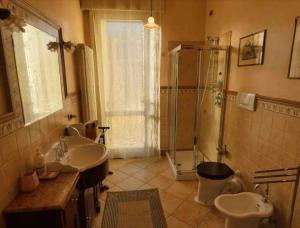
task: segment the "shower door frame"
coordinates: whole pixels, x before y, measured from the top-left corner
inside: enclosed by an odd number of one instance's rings
[[[177,56],[176,75],[176,80],[175,107],[174,114],[175,116],[174,121],[175,123],[173,135],[173,144],[171,148],[171,143],[169,140],[169,150],[167,154],[168,159],[171,164],[177,180],[183,180],[192,179],[196,178],[196,173],[195,169],[198,162],[199,144],[199,114],[199,104],[200,92],[201,72],[203,61],[203,51],[207,50],[210,51],[225,51],[225,58],[224,82],[222,90],[223,96],[221,109],[220,124],[218,144],[218,147],[222,146],[223,142],[223,136],[225,112],[225,104],[227,96],[226,92],[227,90],[228,67],[229,61],[229,47],[225,46],[205,45],[206,44],[192,45],[180,44],[169,52],[171,57],[175,52]],[[178,76],[179,54],[180,50],[184,49],[192,49],[198,51],[197,58],[197,96],[195,104],[194,133],[194,141],[193,150],[194,164],[192,170],[177,170],[176,155],[177,122],[177,112],[178,90],[178,82],[179,74]],[[208,160],[205,155],[200,152],[204,158],[201,160]],[[172,96],[172,91],[173,89],[171,84],[170,89],[170,96]],[[169,126],[169,137],[171,132],[171,126]],[[169,109],[168,117],[170,118],[170,114],[171,110]],[[169,80],[172,76],[170,71],[169,76]],[[171,67],[173,62],[170,62]],[[169,125],[171,121],[170,119]]]
[[[170,112],[172,104],[171,102],[174,99],[174,106],[175,112],[173,113],[177,113],[177,108],[178,88],[178,71],[179,53],[180,48],[176,47],[169,53],[172,58],[170,62],[171,70],[169,74],[169,82],[171,82],[172,82],[170,86],[169,87],[169,95],[168,99],[170,103],[169,104],[168,114],[169,122],[169,148],[169,152],[173,153],[171,154],[170,155],[170,160],[171,158],[173,164],[176,166],[176,145],[177,133],[176,135],[177,129],[177,115],[175,115],[173,123],[174,125],[174,132],[172,133],[173,137],[173,141],[171,142],[170,143],[171,129],[171,121],[173,120],[170,116]],[[173,60],[173,54],[176,55],[176,65],[175,72],[176,70],[175,85],[173,89],[173,82],[174,79],[171,81],[171,77],[174,77],[173,72],[174,74],[173,64],[172,66]],[[175,98],[172,99],[171,98],[173,91],[175,91],[175,95],[174,93]],[[173,142],[173,145],[170,144]]]
[[[198,63],[197,70],[197,96],[195,104],[195,110],[194,108],[195,113],[194,122],[194,138],[193,153],[194,161],[193,170],[196,169],[197,163],[198,163],[199,139],[200,126],[199,122],[199,117],[198,113],[200,113],[200,107],[199,102],[201,94],[200,92],[201,76],[202,76],[201,73],[203,61],[203,50],[198,50],[197,57],[197,65]]]

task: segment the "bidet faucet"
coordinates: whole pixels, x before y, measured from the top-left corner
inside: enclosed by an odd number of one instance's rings
[[[266,188],[264,189],[262,188],[260,184],[256,184],[254,187],[255,190],[260,189],[260,193],[262,196],[263,197],[262,200],[264,203],[268,203],[269,201],[269,184],[266,184]]]

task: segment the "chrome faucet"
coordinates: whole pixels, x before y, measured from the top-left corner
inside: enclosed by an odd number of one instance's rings
[[[260,184],[256,184],[254,188],[256,190],[258,190],[259,188],[260,192],[260,193],[262,196],[263,197],[262,200],[264,203],[268,203],[269,201],[269,184],[266,184],[266,188],[264,189],[263,189]]]
[[[60,146],[62,151],[63,157],[68,151],[68,146],[66,140],[62,137],[60,137]]]
[[[66,154],[68,150],[68,146],[66,140],[61,137],[60,138],[59,142],[54,149],[56,152],[56,160],[58,161],[62,160],[65,155]]]

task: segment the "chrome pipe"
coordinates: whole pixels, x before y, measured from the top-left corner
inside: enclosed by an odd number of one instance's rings
[[[285,183],[289,183],[293,182],[294,184],[292,199],[290,210],[289,220],[288,222],[289,226],[287,227],[292,228],[292,224],[294,213],[295,205],[298,191],[300,176],[300,166],[291,168],[283,169],[275,169],[269,170],[255,171],[256,174],[261,173],[278,172],[296,170],[297,172],[298,173],[290,174],[281,174],[269,175],[255,176],[254,179],[257,179],[252,183],[257,184]],[[289,179],[273,180],[265,181],[261,180],[257,180],[258,179],[271,178],[277,178],[280,177],[297,177],[294,179]]]
[[[289,228],[293,227],[292,226],[293,217],[294,213],[295,206],[298,190],[299,181],[300,175],[300,167],[298,167],[298,174],[296,178],[294,187],[293,191],[292,202],[290,211],[289,222]]]

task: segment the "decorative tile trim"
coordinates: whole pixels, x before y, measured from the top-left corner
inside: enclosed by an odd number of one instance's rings
[[[231,94],[227,94],[227,100],[232,102],[236,102],[236,95]]]
[[[10,95],[12,107],[13,111],[9,113],[11,118],[5,118],[0,121],[0,137],[7,135],[15,131],[20,127],[24,126],[23,112],[20,92],[17,74],[17,69],[15,63],[14,49],[12,44],[12,40],[11,33],[5,30],[2,31],[3,47],[6,65],[8,83],[9,85]]]
[[[169,89],[160,89],[160,94],[169,94]]]
[[[179,86],[178,93],[181,94],[196,94],[197,92],[197,87],[193,86]],[[168,94],[172,93],[172,88],[170,87],[160,87],[160,93],[163,94]],[[207,88],[206,91],[213,91],[213,89],[211,88]],[[200,88],[200,92],[201,94],[204,90],[204,88]]]
[[[300,106],[298,107],[296,107],[297,102],[290,102],[290,104],[287,103],[289,102],[285,102],[285,104],[283,104],[283,100],[279,99],[274,99],[262,97],[263,96],[258,96],[257,99],[257,108],[262,108],[262,109],[290,116],[298,118],[300,118]],[[230,92],[228,94],[227,92],[227,97],[228,101],[232,102],[236,102],[236,93]]]
[[[261,107],[262,109],[278,113],[288,115],[293,117],[300,118],[300,108],[298,108],[290,106],[278,104],[258,100],[258,107]]]
[[[178,90],[178,94],[196,94],[197,90],[196,88],[179,88]],[[160,91],[161,94],[168,94],[172,93],[172,90],[168,88],[161,88]]]

